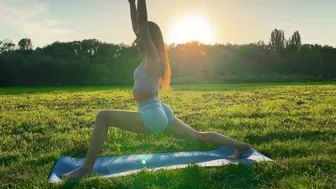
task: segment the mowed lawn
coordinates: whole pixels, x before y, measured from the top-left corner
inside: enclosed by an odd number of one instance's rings
[[[149,172],[145,170],[135,175],[106,179],[82,179],[77,182],[58,185],[48,183],[49,174],[58,158],[62,156],[85,157],[96,114],[102,109],[118,109],[136,111],[136,107],[129,87],[118,87],[30,88],[22,88],[0,89],[0,187],[7,188],[152,188],[279,188],[336,188],[336,85],[331,83],[297,83],[291,84],[204,85],[173,86],[174,91],[160,93],[161,99],[175,111],[175,115],[195,129],[201,131],[214,131],[248,143],[255,149],[273,159],[273,162],[263,162],[250,165],[241,164],[210,168],[202,168],[194,166],[182,169]],[[101,156],[115,156],[142,153],[212,150],[220,146],[177,139],[164,134],[147,135],[130,133],[110,127],[108,138],[103,147]]]

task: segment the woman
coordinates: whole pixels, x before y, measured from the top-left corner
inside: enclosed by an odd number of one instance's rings
[[[239,158],[240,154],[250,149],[249,145],[235,140],[218,133],[210,132],[199,132],[193,129],[174,116],[173,111],[166,104],[162,103],[158,97],[158,86],[160,85],[165,90],[170,90],[170,69],[168,55],[160,28],[155,23],[147,21],[146,0],[138,0],[136,9],[135,0],[129,0],[133,30],[137,37],[135,41],[139,50],[144,54],[144,59],[134,71],[134,80],[135,80],[133,92],[134,98],[138,106],[138,112],[115,110],[105,110],[98,113],[95,120],[95,124],[85,160],[81,167],[71,172],[62,175],[62,177],[75,178],[92,174],[95,161],[98,156],[100,151],[107,136],[108,130],[108,126],[112,126],[135,133],[157,133],[162,132],[172,134],[177,137],[180,137],[189,140],[196,140],[200,142],[208,142],[222,145],[233,146],[237,149],[235,153],[228,158]]]

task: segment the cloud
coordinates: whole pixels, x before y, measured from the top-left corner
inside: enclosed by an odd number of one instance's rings
[[[50,29],[45,29],[42,31],[52,34],[56,34],[56,35],[58,34],[65,35],[74,33],[74,31],[72,30],[65,29],[49,28]]]
[[[44,14],[48,12],[48,8],[46,4],[43,4],[33,3],[29,6],[25,5],[20,5],[21,3],[19,4],[14,1],[16,3],[13,3],[13,1],[6,2],[8,1],[1,1],[0,4],[0,8],[2,11],[0,12],[0,16],[1,16],[0,21],[5,21],[1,19],[3,17],[8,18],[12,21],[22,22],[23,21],[29,21],[39,15]],[[16,24],[14,23],[9,23],[12,24]]]
[[[47,43],[51,43],[57,40],[57,41],[70,40],[71,36],[74,32],[73,30],[64,27],[65,23],[54,19],[46,19],[51,17],[51,15],[47,4],[31,0],[27,4],[27,1],[19,0],[14,0],[10,1],[0,1],[0,31],[2,27],[11,27],[18,31],[23,36],[31,38],[33,42],[35,41],[39,45],[44,45]],[[45,19],[41,19],[42,18],[47,18]]]
[[[47,26],[52,27],[64,24],[65,23],[55,20],[45,20],[44,22]]]

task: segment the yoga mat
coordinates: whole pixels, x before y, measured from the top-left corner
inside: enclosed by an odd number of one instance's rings
[[[99,177],[104,177],[104,178],[128,175],[136,173],[145,168],[150,171],[154,171],[162,169],[172,169],[183,168],[191,164],[195,164],[202,167],[207,167],[220,166],[234,163],[236,164],[240,162],[242,163],[249,164],[262,161],[272,161],[271,159],[251,148],[250,150],[242,154],[241,159],[228,159],[227,156],[234,154],[236,148],[223,146],[211,151],[194,151],[165,153],[149,154],[140,154],[120,156],[104,157],[97,158],[94,167],[94,174],[99,174]],[[81,166],[84,161],[84,158],[61,157],[56,163],[51,172],[49,179],[50,183],[57,183],[62,182],[60,175],[71,171]]]

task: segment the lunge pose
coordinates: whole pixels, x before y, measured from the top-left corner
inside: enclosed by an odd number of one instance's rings
[[[161,86],[163,90],[170,90],[170,77],[171,75],[168,54],[161,31],[158,25],[153,22],[147,20],[146,0],[137,0],[137,7],[135,0],[129,0],[130,12],[133,30],[136,36],[135,42],[139,50],[143,53],[144,57],[142,61],[134,71],[134,84],[133,93],[135,101],[138,107],[138,111],[136,112],[121,110],[105,110],[101,111],[96,115],[95,122],[86,157],[82,166],[73,171],[62,175],[62,177],[75,178],[92,174],[95,161],[99,154],[108,133],[108,127],[110,126],[136,133],[143,133],[150,134],[162,132],[171,134],[177,137],[191,140],[235,147],[236,149],[235,153],[227,158],[240,158],[240,154],[250,149],[250,145],[238,141],[218,133],[212,132],[199,132],[193,129],[176,117],[172,109],[160,100],[158,96],[158,87]]]

